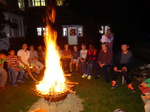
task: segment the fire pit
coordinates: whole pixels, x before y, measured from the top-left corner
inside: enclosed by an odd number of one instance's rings
[[[55,19],[55,13],[56,15],[54,8],[50,7],[48,7],[46,12],[47,16],[46,20],[47,22],[46,29],[44,33],[45,34],[44,39],[46,49],[45,52],[46,56],[45,57],[45,67],[44,76],[42,80],[36,86],[35,92],[38,96],[42,97],[49,102],[57,102],[63,100],[67,97],[68,94],[73,93],[77,93],[73,91],[75,83],[76,84],[78,83],[74,82],[71,82],[66,79],[66,76],[62,69],[62,65],[60,61],[61,56],[60,55],[57,48],[58,48],[56,42],[57,37],[57,33],[54,29],[53,31],[52,24],[54,23]]]
[[[51,102],[58,102],[64,100],[67,96],[67,95],[71,93],[76,94],[76,92],[72,90],[76,89],[75,88],[74,84],[79,84],[76,82],[66,82],[67,88],[64,92],[60,92],[59,94],[59,92],[54,94],[48,93],[49,94],[45,94],[39,93],[41,92],[35,89],[34,90],[35,94],[39,96],[44,98],[46,101]]]

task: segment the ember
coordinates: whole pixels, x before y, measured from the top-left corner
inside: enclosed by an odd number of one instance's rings
[[[53,24],[55,21],[55,15],[56,13],[54,9],[52,8],[48,8],[47,13],[47,24],[46,29],[47,29],[45,33],[44,41],[46,46],[46,58],[45,56],[46,64],[46,68],[44,72],[44,76],[42,80],[42,82],[41,80],[37,86],[36,84],[36,88],[35,92],[38,96],[42,97],[46,100],[50,102],[55,102],[60,101],[66,98],[66,96],[70,93],[77,93],[73,91],[74,85],[78,83],[70,82],[67,80],[66,79],[60,63],[60,57],[57,48],[56,40],[57,38],[57,32],[54,30],[53,29],[50,24]]]

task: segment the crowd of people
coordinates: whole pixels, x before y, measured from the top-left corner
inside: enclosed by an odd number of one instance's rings
[[[22,49],[21,49],[16,52],[15,53],[15,49],[11,48],[9,48],[7,52],[5,50],[1,50],[0,53],[0,76],[1,74],[0,88],[1,90],[5,88],[6,81],[7,81],[9,75],[9,78],[11,78],[12,86],[18,86],[17,84],[18,82],[23,83],[24,83],[24,81],[23,79],[26,74],[26,77],[30,76],[32,80],[36,83],[38,83],[38,80],[36,78],[40,73],[41,71],[44,67],[44,55],[45,55],[41,45],[40,46],[39,45],[37,50],[35,50],[33,45],[29,46],[29,50],[28,51],[28,46],[25,42],[22,46]]]
[[[107,33],[103,35],[100,41],[100,45],[101,49],[99,50],[95,48],[93,44],[85,45],[87,44],[81,44],[81,46],[74,45],[72,49],[70,48],[69,44],[65,44],[63,49],[61,49],[58,45],[56,49],[57,49],[61,58],[60,59],[64,73],[69,74],[76,73],[80,73],[82,78],[85,78],[89,80],[93,78],[97,79],[101,77],[101,75],[103,75],[106,82],[111,82],[111,89],[115,89],[118,85],[117,82],[117,78],[118,80],[116,73],[121,73],[124,78],[126,82],[127,86],[132,93],[136,92],[135,88],[132,86],[132,82],[129,76],[129,72],[134,62],[134,58],[133,54],[131,50],[129,50],[129,46],[128,43],[122,43],[120,47],[121,47],[120,51],[114,57],[113,46],[113,39],[114,39],[113,35],[109,29]],[[1,75],[0,84],[0,90],[4,89],[9,76],[11,75],[12,77],[12,86],[18,86],[17,83],[24,83],[24,76],[28,77],[28,76],[36,83],[38,83],[37,77],[45,66],[45,53],[42,45],[39,45],[35,51],[35,49],[34,45],[30,45],[29,48],[26,43],[24,43],[21,50],[20,48],[16,53],[14,48],[9,48],[7,53],[2,50],[0,52],[0,77]],[[150,112],[150,79],[147,79],[147,80],[142,83],[141,83],[139,87],[142,92],[142,93],[141,97],[145,104],[145,110],[146,112]]]

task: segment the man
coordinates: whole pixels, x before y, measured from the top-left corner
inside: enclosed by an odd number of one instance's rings
[[[14,49],[10,49],[8,50],[9,54],[7,57],[6,61],[8,64],[8,70],[11,72],[12,76],[12,84],[13,86],[17,86],[16,80],[17,80],[18,73],[20,73],[19,76],[18,82],[24,83],[23,76],[25,72],[19,65],[19,62],[17,61],[19,61],[16,55],[15,56],[15,52]]]
[[[37,74],[41,73],[40,72],[44,67],[44,66],[39,60],[38,62],[38,58],[37,51],[34,50],[34,46],[32,44],[30,47],[30,61],[33,65],[33,67],[34,65],[36,69],[35,73]]]
[[[106,82],[110,82],[111,79],[110,78],[111,75],[112,80],[115,79],[115,76],[111,74],[113,74],[112,60],[113,54],[112,50],[108,48],[108,44],[106,43],[102,43],[101,46],[101,50],[100,50],[98,58],[100,67],[101,67],[103,75],[104,75],[105,79]],[[108,73],[108,72],[108,68],[110,72],[110,77]]]
[[[97,70],[98,66],[97,67],[98,62],[97,64],[98,53],[97,49],[94,48],[94,45],[90,44],[89,47],[88,51],[87,52],[87,56],[86,60],[87,64],[87,71],[88,77],[86,78],[90,80],[92,78],[93,74],[93,68],[95,68],[96,72],[95,70],[96,74],[97,77],[98,75],[98,68]]]
[[[5,69],[4,68],[4,63],[6,59],[6,58],[5,54],[1,51],[0,52],[0,78],[1,76],[0,81],[0,90],[2,90],[6,87],[5,86],[7,79],[7,73]]]
[[[121,46],[121,50],[117,55],[116,62],[115,60],[114,67],[114,71],[117,72],[121,72],[125,79],[128,87],[131,91],[132,92],[136,92],[132,85],[132,83],[129,77],[128,72],[131,68],[133,64],[133,55],[131,51],[129,49],[129,45],[125,43],[124,42]],[[117,84],[116,80],[113,80],[112,83],[111,89],[114,89],[117,85]]]
[[[37,83],[38,81],[35,77],[34,79],[34,75],[33,77],[32,72],[35,72],[36,68],[35,70],[35,67],[32,66],[30,62],[30,53],[27,49],[28,47],[26,43],[25,42],[22,46],[22,50],[21,48],[17,53],[18,59],[19,59],[19,63],[22,68],[27,71],[28,74],[32,79],[33,80]]]
[[[69,49],[69,45],[67,44],[65,44],[64,47],[65,48],[62,52],[62,53],[61,57],[63,70],[66,72],[64,73],[69,73],[70,71],[69,67],[71,59],[72,54],[71,56],[71,50]]]
[[[150,112],[150,78],[147,79],[139,85],[139,88],[142,92],[141,97],[145,105],[144,106],[145,112]]]

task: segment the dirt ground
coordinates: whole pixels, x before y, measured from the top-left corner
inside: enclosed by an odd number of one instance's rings
[[[66,99],[57,103],[55,102],[48,103],[45,99],[44,101],[44,98],[40,98],[39,100],[32,105],[28,112],[79,112],[83,111],[83,107],[84,108],[82,104],[82,101],[77,95],[73,94],[69,94]]]

